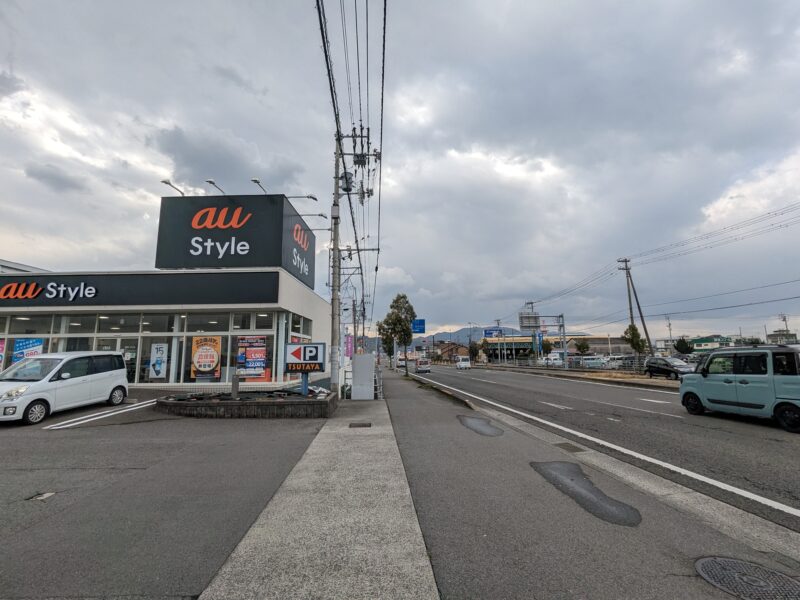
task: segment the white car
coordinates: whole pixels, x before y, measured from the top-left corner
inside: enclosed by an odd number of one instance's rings
[[[88,404],[105,401],[114,406],[123,404],[128,392],[127,372],[123,358],[120,354],[104,352],[66,352],[32,356],[22,360],[0,373],[0,421],[22,420],[27,424],[40,423],[51,413]]]
[[[458,370],[465,369],[471,369],[471,362],[468,356],[457,356],[456,359],[456,367]]]

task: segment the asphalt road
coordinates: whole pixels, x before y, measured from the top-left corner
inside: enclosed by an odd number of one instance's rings
[[[448,367],[434,367],[432,373],[422,376],[481,397],[524,411],[532,415],[753,493],[800,510],[800,478],[796,477],[797,459],[800,454],[800,435],[785,432],[771,421],[740,416],[709,413],[702,416],[691,416],[683,408],[676,393],[554,378],[513,372],[474,369],[460,372]],[[800,518],[626,455],[596,446],[602,451],[800,532]]]
[[[693,569],[696,559],[708,556],[725,556],[755,562],[793,576],[800,574],[798,562],[756,551],[708,526],[703,521],[660,502],[655,496],[635,490],[616,478],[575,460],[576,454],[492,420],[439,393],[394,374],[385,375],[384,389],[417,513],[442,598],[606,599],[731,598],[702,580]],[[571,496],[547,474],[547,468],[567,469],[569,482],[585,476],[593,489]],[[618,503],[612,511],[603,511],[603,500]]]
[[[149,406],[126,406],[110,416],[100,415],[110,407],[99,406],[57,414],[37,428],[0,423],[0,447],[4,451],[0,469],[0,598],[92,598],[121,597],[163,599],[195,597],[201,593],[305,451],[325,421],[319,420],[222,420],[186,419],[157,413]],[[62,429],[43,428],[72,422],[76,426]],[[103,418],[82,422],[73,420],[95,415]]]

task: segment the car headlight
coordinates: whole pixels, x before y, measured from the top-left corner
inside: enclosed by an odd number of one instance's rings
[[[22,385],[7,391],[0,397],[0,401],[11,401],[15,400],[25,392],[29,387],[28,385]]]

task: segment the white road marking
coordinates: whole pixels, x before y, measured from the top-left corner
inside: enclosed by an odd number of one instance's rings
[[[527,373],[519,371],[506,371],[508,372],[517,373],[532,377],[546,378],[552,380],[557,380],[580,383],[590,385],[594,385],[610,387],[621,388],[634,391],[643,389],[630,385],[626,385],[610,384],[571,378],[562,378],[555,376],[551,376],[532,373]],[[678,395],[680,392],[674,391],[658,390],[647,388],[648,393],[660,393],[665,394]]]
[[[546,420],[502,404],[438,382],[430,379],[419,377],[422,379],[468,396],[480,401],[524,417],[597,444],[644,461],[667,469],[671,471],[748,499],[793,516],[800,517],[800,509],[792,507],[753,493],[671,464],[606,441]]]
[[[544,401],[539,401],[540,403],[553,407],[563,410],[574,410],[572,407],[564,406],[558,404],[546,402]]]
[[[620,422],[621,420],[622,419],[618,419],[610,417],[606,417],[607,420],[615,422]]]
[[[470,379],[493,384],[496,384],[497,382],[491,380],[487,380],[473,377],[470,377]]]
[[[119,408],[115,408],[113,409],[109,409],[94,413],[87,414],[77,417],[42,427],[42,429],[51,429],[56,427],[60,425],[64,425],[76,421],[80,421],[87,418],[95,416],[103,415],[114,412]]]
[[[657,400],[653,399],[641,398],[637,398],[637,400],[654,403],[665,404],[671,404],[671,402],[669,401]]]
[[[90,422],[124,413],[154,405],[157,401],[154,399],[149,401],[143,402],[126,408],[95,416],[90,416],[82,420],[80,420],[66,424],[60,424],[52,426],[48,429],[55,430],[70,428]]]

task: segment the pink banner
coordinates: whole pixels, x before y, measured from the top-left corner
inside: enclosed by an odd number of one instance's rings
[[[351,335],[345,335],[345,356],[349,358],[353,357],[354,345],[354,337]]]

